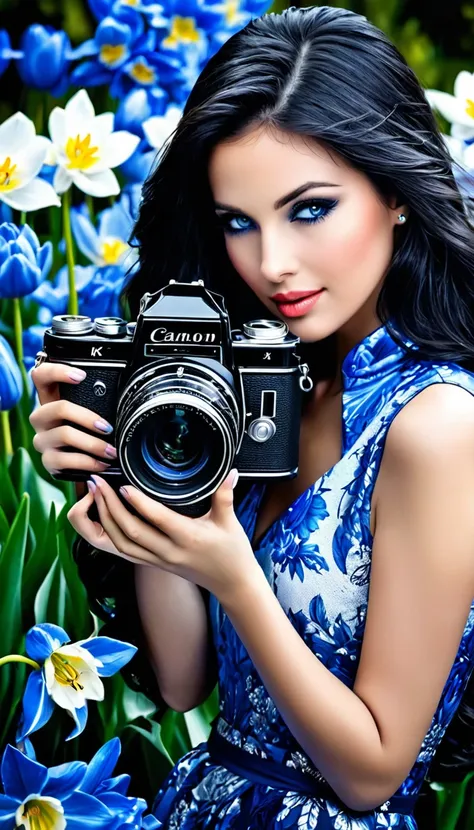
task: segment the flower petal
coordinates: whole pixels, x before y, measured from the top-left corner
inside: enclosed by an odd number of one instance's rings
[[[117,820],[113,813],[100,801],[96,798],[80,791],[75,791],[63,804],[67,821],[67,830],[84,830],[84,828],[99,830],[108,830],[117,826]]]
[[[103,780],[110,777],[115,767],[121,751],[121,744],[119,738],[115,737],[110,740],[106,743],[98,750],[89,763],[87,772],[82,783],[81,789],[86,792],[93,794],[99,786]]]
[[[425,93],[430,105],[437,110],[451,123],[464,124],[462,125],[474,127],[474,118],[466,113],[466,108],[467,104],[465,99],[461,99],[444,92],[436,90],[426,90]]]
[[[55,173],[53,183],[53,187],[56,193],[61,194],[67,191],[70,187],[73,181],[73,178],[69,171],[66,171],[64,167],[58,166]]]
[[[108,136],[103,143],[101,156],[108,168],[113,168],[123,163],[131,156],[138,146],[141,138],[126,131],[117,131]]]
[[[462,69],[458,74],[454,82],[453,92],[455,96],[463,101],[467,101],[469,99],[474,101],[474,74]]]
[[[113,132],[114,124],[114,114],[111,112],[105,112],[95,117],[94,121],[93,134],[92,138],[94,145],[97,140],[100,144]]]
[[[99,264],[101,260],[100,255],[100,246],[98,234],[89,217],[86,213],[79,209],[73,208],[71,212],[71,220],[72,228],[75,240],[79,249],[89,260],[95,264]]]
[[[66,121],[64,108],[56,107],[50,113],[48,126],[51,139],[54,145],[59,148],[64,148],[67,140]]]
[[[75,170],[72,171],[72,177],[75,185],[86,194],[98,197],[106,197],[120,194],[120,187],[117,179],[114,173],[109,168],[99,173],[87,176],[79,171]]]
[[[53,651],[67,643],[70,639],[66,631],[59,626],[49,623],[43,623],[34,626],[26,633],[25,644],[27,653],[30,658],[39,662],[43,662]]]
[[[94,107],[86,90],[81,88],[68,102],[65,108],[67,137],[73,137],[78,134],[82,134],[90,132],[95,116],[95,112]]]
[[[71,792],[79,788],[82,783],[87,770],[87,763],[79,761],[73,761],[49,768],[47,782],[43,789],[43,794],[56,797],[60,800]]]
[[[3,162],[4,157],[12,154],[14,150],[21,149],[33,141],[36,135],[34,123],[21,112],[17,112],[4,121],[0,126],[0,158]]]
[[[11,828],[15,826],[15,822],[14,822],[16,811],[18,807],[18,800],[4,795],[0,794],[0,828],[4,827],[7,830],[11,830]]]
[[[28,183],[31,179],[37,176],[46,160],[51,144],[49,139],[41,136],[37,137],[24,148],[20,148],[19,151],[13,153],[13,159],[16,165],[19,178],[21,183],[21,187]]]
[[[83,707],[75,709],[75,708],[69,711],[75,722],[75,726],[74,728],[66,739],[68,741],[76,737],[83,732],[84,729],[87,722],[88,713],[87,702]]]
[[[42,671],[35,670],[31,673],[28,679],[23,699],[23,720],[20,734],[17,734],[17,741],[22,740],[28,735],[38,730],[48,722],[54,710],[54,705],[48,694]]]
[[[7,192],[0,193],[0,196],[6,204],[15,209],[28,212],[39,210],[46,207],[54,206],[59,207],[61,203],[56,192],[50,184],[41,178],[35,178],[23,187]]]
[[[97,669],[99,675],[103,677],[107,677],[114,674],[130,661],[137,651],[136,646],[108,637],[98,636],[86,641],[82,641],[81,645],[92,654],[95,658],[100,660],[103,665]]]
[[[6,795],[22,800],[28,795],[32,793],[40,794],[47,779],[48,771],[46,767],[36,761],[29,758],[9,744],[8,744],[3,755],[1,773],[3,787]]]

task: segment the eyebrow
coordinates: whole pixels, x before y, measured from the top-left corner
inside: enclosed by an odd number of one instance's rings
[[[335,187],[341,187],[337,184],[328,182],[315,182],[309,181],[277,200],[274,204],[274,209],[277,210],[282,208],[288,203],[299,196],[303,193],[312,188]],[[217,209],[232,211],[238,210],[232,206],[217,202],[216,202],[214,207]]]

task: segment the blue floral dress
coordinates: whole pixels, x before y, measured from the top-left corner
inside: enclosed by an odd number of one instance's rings
[[[342,458],[288,507],[255,544],[255,554],[285,613],[312,652],[349,688],[354,685],[362,644],[367,609],[371,559],[370,503],[388,428],[399,410],[422,390],[433,383],[451,383],[474,393],[474,375],[453,364],[438,364],[413,360],[391,337],[383,325],[354,347],[343,362],[343,451]],[[153,811],[161,827],[176,830],[207,828],[226,830],[243,826],[238,819],[243,799],[251,799],[249,828],[315,830],[376,830],[386,827],[416,830],[414,816],[376,810],[353,817],[331,801],[254,783],[211,762],[204,742],[185,755],[173,769],[157,795]],[[302,770],[315,768],[295,740],[261,682],[247,652],[216,599],[211,596],[211,614],[214,640],[218,657],[220,700],[219,734],[245,751]],[[436,749],[462,697],[474,659],[474,602],[459,649],[436,711],[413,768],[396,793],[402,796],[418,793]],[[237,515],[251,540],[265,485],[257,482],[240,503]]]

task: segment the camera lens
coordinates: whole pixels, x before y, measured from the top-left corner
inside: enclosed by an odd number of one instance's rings
[[[236,452],[240,431],[241,415],[231,373],[215,360],[211,366],[185,356],[179,361],[175,358],[164,358],[139,370],[130,377],[118,403],[116,430],[119,461],[127,477],[138,487],[157,499],[174,506],[186,506],[207,498],[230,467]]]
[[[141,450],[145,464],[158,476],[166,476],[175,481],[182,481],[198,473],[204,466],[209,456],[209,452],[202,445],[198,445],[197,438],[201,436],[200,424],[196,414],[179,407],[175,407],[157,413],[153,425],[153,431],[145,431],[141,441]]]

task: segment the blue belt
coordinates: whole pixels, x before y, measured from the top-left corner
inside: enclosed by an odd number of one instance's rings
[[[314,778],[311,774],[259,756],[244,750],[228,741],[218,733],[216,721],[214,722],[207,745],[211,761],[246,779],[265,786],[301,793],[305,795],[329,800],[349,815],[359,816],[374,812],[387,812],[411,815],[420,794],[410,795],[394,795],[383,804],[370,811],[357,811],[347,807],[326,781]]]

